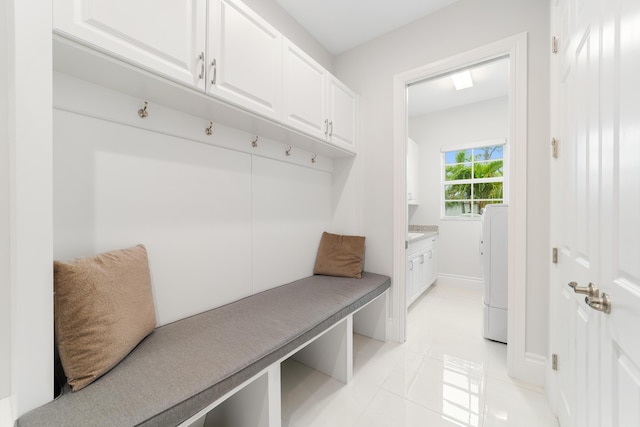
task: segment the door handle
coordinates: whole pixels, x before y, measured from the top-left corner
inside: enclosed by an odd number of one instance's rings
[[[589,296],[585,297],[585,303],[593,309],[597,311],[603,312],[608,315],[611,311],[611,301],[609,296],[604,292],[601,297],[593,297]]]
[[[568,283],[569,287],[573,288],[574,292],[578,294],[583,294],[589,296],[587,297],[595,298],[599,297],[600,293],[599,290],[595,284],[591,283],[586,287],[580,287],[577,283],[572,281]]]

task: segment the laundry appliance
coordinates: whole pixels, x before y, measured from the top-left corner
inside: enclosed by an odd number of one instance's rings
[[[508,284],[508,205],[500,204],[491,204],[486,206],[481,217],[480,252],[484,286],[483,299],[483,336],[492,340],[507,343]]]

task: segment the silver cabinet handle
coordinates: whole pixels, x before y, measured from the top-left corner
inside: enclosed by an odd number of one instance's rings
[[[333,134],[333,121],[329,121],[329,128],[330,126],[329,136],[332,136]]]
[[[326,118],[324,122],[325,124],[325,132],[324,132],[327,137],[329,133],[329,120],[327,119]]]
[[[413,260],[409,261],[409,270],[412,271],[413,269],[413,261],[411,261]]]
[[[211,79],[211,84],[214,85],[216,84],[217,76],[217,66],[216,59],[214,58],[211,63],[211,66],[213,70],[212,81]]]
[[[591,283],[586,287],[580,287],[577,283],[572,281],[568,283],[569,287],[573,288],[574,292],[578,294],[583,294],[593,298],[600,296],[600,292],[595,284]]]
[[[603,312],[608,315],[611,311],[611,301],[609,296],[604,292],[601,297],[595,297],[589,296],[585,297],[585,301],[588,306],[597,311]]]
[[[204,66],[205,68],[204,62],[205,64],[204,56],[204,52],[201,52],[198,58],[201,66],[200,71],[200,73],[198,77],[199,79],[203,79],[204,77]]]

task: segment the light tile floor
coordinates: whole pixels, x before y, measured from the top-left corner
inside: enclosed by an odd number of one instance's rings
[[[482,339],[480,328],[482,319],[481,290],[435,285],[411,306],[408,319],[408,338],[406,344],[384,343],[354,334],[354,374],[351,383],[346,385],[290,359],[282,364],[282,409],[283,427],[426,427],[454,426],[473,427],[558,427],[558,422],[550,411],[542,388],[521,383],[507,376],[506,345]]]

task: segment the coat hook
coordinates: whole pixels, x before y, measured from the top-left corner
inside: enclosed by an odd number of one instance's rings
[[[140,118],[144,119],[145,118],[148,116],[148,110],[147,112],[148,102],[146,101],[144,101],[144,106],[143,108],[138,110],[138,114]]]
[[[286,155],[288,156],[292,155],[291,154],[292,147],[290,145],[287,150],[285,150]]]
[[[205,130],[205,134],[208,135],[212,135],[213,122],[211,121],[210,120],[210,125]]]
[[[255,148],[258,146],[258,141],[259,137],[257,135],[254,140],[251,143],[252,147]]]
[[[312,163],[316,163],[317,155],[318,154],[314,154],[311,159],[311,161]]]

